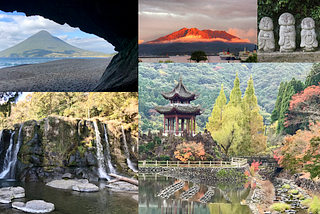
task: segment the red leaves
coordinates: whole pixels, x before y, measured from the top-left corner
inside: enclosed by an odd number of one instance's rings
[[[253,167],[255,172],[257,172],[259,169],[259,167],[257,166],[261,165],[261,162],[257,162],[254,160],[251,165]]]

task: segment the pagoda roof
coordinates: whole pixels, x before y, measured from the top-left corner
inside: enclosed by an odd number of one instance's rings
[[[186,113],[190,114],[194,113],[199,115],[203,113],[205,109],[201,108],[201,106],[200,105],[194,106],[190,104],[175,103],[171,103],[164,106],[154,106],[155,109],[158,113],[163,114],[173,113],[175,112],[182,113]]]
[[[180,75],[179,82],[176,86],[175,86],[173,90],[168,92],[161,92],[162,96],[166,99],[173,100],[171,99],[177,98],[181,98],[187,100],[194,100],[198,98],[200,94],[196,94],[196,92],[191,92],[187,90],[185,86],[182,82],[182,78]]]

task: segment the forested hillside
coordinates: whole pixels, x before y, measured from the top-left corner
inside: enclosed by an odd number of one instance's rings
[[[11,127],[16,123],[21,123],[30,120],[39,120],[52,115],[58,115],[60,116],[87,119],[96,117],[105,120],[117,120],[124,123],[132,123],[132,129],[137,130],[136,124],[137,120],[137,114],[138,96],[136,92],[124,92],[120,93],[112,92],[107,93],[81,92],[35,92],[27,95],[26,99],[23,100],[16,103],[12,103],[10,108],[0,109],[0,129]]]
[[[139,119],[140,130],[146,131],[150,128],[152,130],[158,130],[162,128],[163,124],[163,116],[157,113],[154,109],[153,105],[164,105],[168,103],[161,95],[161,91],[171,91],[178,81],[181,74],[183,82],[189,91],[197,91],[197,93],[201,93],[199,98],[191,103],[196,104],[200,104],[206,109],[204,114],[197,118],[197,126],[199,130],[203,129],[212,111],[214,103],[219,94],[222,83],[225,94],[228,100],[237,71],[240,82],[240,88],[243,95],[251,74],[254,82],[255,93],[261,113],[264,117],[264,122],[270,115],[274,108],[277,97],[279,85],[283,81],[289,81],[294,77],[298,80],[304,81],[311,68],[312,64],[300,63],[292,63],[288,64],[282,63],[273,64],[267,63],[245,64],[230,64],[226,63],[212,64],[199,64],[195,63],[185,64],[167,63],[163,64],[139,63],[139,107],[140,121]]]

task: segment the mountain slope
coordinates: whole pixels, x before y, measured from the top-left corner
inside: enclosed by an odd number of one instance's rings
[[[164,42],[170,41],[183,38],[197,39],[201,40],[202,39],[222,39],[230,41],[233,39],[241,39],[228,33],[224,31],[220,31],[206,30],[200,31],[199,29],[195,28],[189,28],[191,29],[185,28],[183,28],[179,30],[165,36],[152,41],[146,42],[145,44],[159,43]]]
[[[7,49],[0,52],[0,57],[67,57],[84,56],[82,57],[89,56],[108,56],[105,53],[99,52],[90,51],[78,48],[67,43],[56,37],[52,36],[49,32],[43,30],[28,38],[22,42],[12,47]]]
[[[139,44],[139,56],[160,55],[167,55],[171,56],[176,55],[191,55],[192,52],[201,50],[205,52],[206,54],[211,55],[211,54],[215,55],[224,50],[229,50],[229,51],[238,55],[239,51],[243,51],[245,47],[252,52],[257,44],[250,43],[248,39],[242,39],[228,33],[224,31],[212,30],[200,30],[196,28],[183,28],[179,30],[167,35],[154,40]]]

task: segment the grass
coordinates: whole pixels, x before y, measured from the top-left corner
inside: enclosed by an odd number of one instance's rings
[[[320,201],[318,197],[316,196],[314,196],[312,202],[310,204],[310,209],[309,207],[308,211],[313,213],[316,214],[320,214]]]
[[[307,198],[309,199],[306,199],[302,201],[301,200],[301,204],[305,206],[309,206],[312,199],[311,198]]]
[[[271,209],[277,211],[282,212],[286,210],[290,209],[290,205],[282,203],[275,203],[271,205],[270,208]]]
[[[298,194],[298,190],[292,190],[288,191],[290,194],[295,194],[293,195]]]
[[[290,189],[290,185],[289,184],[285,184],[281,187],[283,188]]]

